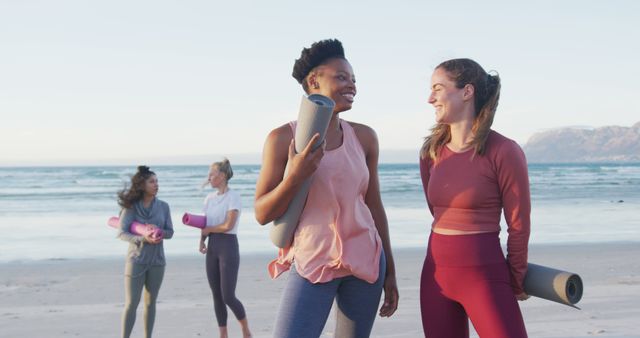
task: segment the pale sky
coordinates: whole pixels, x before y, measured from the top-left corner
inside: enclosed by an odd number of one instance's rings
[[[340,115],[345,119],[367,124],[377,131],[382,153],[397,150],[417,150],[434,120],[433,108],[427,103],[429,80],[434,66],[447,59],[465,57],[475,59],[487,70],[496,70],[502,78],[503,92],[493,128],[523,145],[533,133],[562,126],[630,126],[640,120],[640,1],[540,1],[527,3],[468,1],[461,2],[397,1],[174,1],[0,0],[0,165],[89,164],[115,160],[142,164],[149,158],[260,153],[268,131],[296,117],[302,92],[290,71],[302,48],[324,38],[340,38],[356,75],[358,90],[353,109]]]

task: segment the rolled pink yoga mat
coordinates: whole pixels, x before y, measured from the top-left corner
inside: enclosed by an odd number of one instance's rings
[[[206,227],[206,216],[201,215],[197,215],[186,213],[183,216],[182,220],[183,224],[190,226],[192,226],[198,228],[202,228]]]
[[[130,232],[134,234],[142,236],[146,236],[146,234],[152,233],[152,237],[156,238],[164,236],[162,229],[156,228],[151,229],[144,224],[134,221],[131,225]],[[120,227],[119,222],[119,217],[111,217],[108,221],[108,225],[112,227],[117,229]]]

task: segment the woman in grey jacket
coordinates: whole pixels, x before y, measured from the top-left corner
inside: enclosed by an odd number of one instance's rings
[[[174,234],[169,207],[167,203],[156,198],[159,186],[157,176],[146,166],[139,166],[137,172],[131,179],[131,185],[118,193],[118,203],[122,208],[120,215],[120,227],[119,238],[130,243],[125,268],[125,304],[122,321],[122,337],[130,337],[136,318],[136,310],[144,288],[144,326],[145,337],[151,338],[155,316],[155,306],[165,269],[165,259],[163,245],[163,239],[170,239]],[[131,232],[131,226],[134,221],[161,231],[150,231],[144,236],[138,235]]]

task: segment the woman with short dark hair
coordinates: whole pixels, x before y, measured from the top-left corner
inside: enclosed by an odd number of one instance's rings
[[[296,154],[294,150],[294,136],[297,125],[295,120],[271,131],[265,143],[262,166],[256,187],[255,214],[259,224],[265,224],[283,215],[299,188],[308,177],[313,176],[306,202],[295,231],[292,245],[279,251],[279,257],[268,267],[273,278],[290,269],[287,285],[284,289],[273,337],[282,338],[320,337],[335,298],[337,306],[336,337],[369,337],[384,288],[385,293],[384,302],[379,312],[382,317],[391,316],[397,308],[398,294],[386,215],[381,201],[377,168],[378,164],[378,142],[376,133],[369,126],[343,120],[340,114],[351,109],[356,93],[355,76],[351,65],[345,57],[341,42],[337,40],[322,40],[303,50],[294,66],[293,75],[307,94],[320,94],[332,99],[336,103],[326,134],[324,146],[311,152],[311,146],[318,139],[319,133],[313,137],[304,151]]]

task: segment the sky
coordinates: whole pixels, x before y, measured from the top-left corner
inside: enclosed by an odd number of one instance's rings
[[[0,0],[0,165],[131,164],[161,162],[168,164],[219,160],[220,155],[257,164],[267,133],[276,127],[296,118],[303,91],[290,74],[302,48],[325,38],[340,38],[356,75],[358,91],[352,110],[340,114],[344,119],[366,124],[377,130],[383,162],[394,153],[407,154],[410,163],[434,121],[434,109],[427,103],[430,77],[434,67],[446,59],[466,57],[476,60],[487,70],[496,70],[502,79],[501,99],[493,128],[523,145],[536,132],[567,126],[599,127],[610,125],[630,126],[640,120],[640,23],[640,1],[539,1],[520,4],[504,1],[284,1],[172,1]]]

